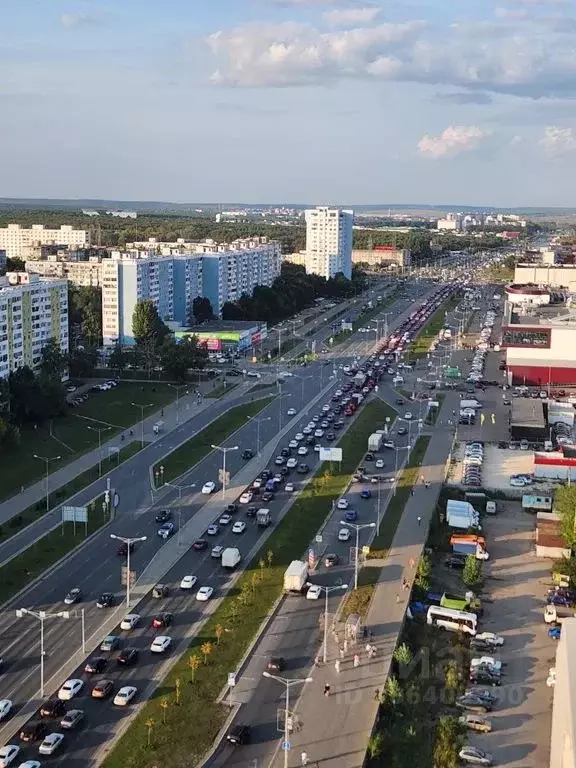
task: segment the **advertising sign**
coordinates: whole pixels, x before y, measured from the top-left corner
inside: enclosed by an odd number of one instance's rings
[[[320,447],[320,461],[327,461],[342,462],[342,457],[343,453],[341,448],[332,447],[326,448]]]
[[[87,523],[87,507],[62,506],[62,522]]]
[[[209,338],[205,340],[206,346],[209,351],[220,351],[221,347],[221,341],[216,338]]]

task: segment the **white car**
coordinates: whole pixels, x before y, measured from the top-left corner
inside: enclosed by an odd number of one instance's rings
[[[403,419],[410,420],[414,417],[413,416],[411,412],[406,412]]]
[[[58,698],[63,701],[67,701],[72,699],[80,692],[83,687],[84,683],[81,679],[69,679],[63,684],[58,693]]]
[[[343,528],[339,530],[338,536],[338,540],[342,542],[346,542],[350,539],[351,533],[349,529],[347,528]]]
[[[129,631],[133,629],[138,624],[140,619],[140,615],[136,614],[127,614],[122,620],[120,624],[120,629],[122,630]]]
[[[16,758],[20,751],[20,747],[16,745],[10,744],[5,746],[0,749],[0,768],[7,768]]]
[[[239,521],[235,522],[232,528],[232,533],[237,534],[242,534],[245,532],[246,528],[246,523],[243,521]]]
[[[216,545],[218,546],[213,547],[211,551],[211,557],[215,559],[221,558],[224,547],[220,545]]]
[[[125,706],[129,704],[137,693],[137,688],[133,686],[123,686],[116,694],[113,700],[113,704],[117,706]]]
[[[484,632],[476,634],[474,639],[485,643],[489,645],[496,646],[502,646],[504,643],[504,637],[496,634],[492,632]]]
[[[297,410],[294,408],[289,408],[287,411],[287,415],[290,416],[294,416],[297,414]]]
[[[284,490],[289,493],[294,492],[295,489],[294,484],[293,482],[289,482],[285,484]]]
[[[24,762],[19,764],[20,765],[16,768],[41,768],[41,762],[36,760],[28,760]]]
[[[316,429],[314,433],[314,437],[318,438],[322,438],[324,436],[324,432],[323,429]]]
[[[300,432],[294,436],[295,441],[299,442],[303,440],[304,438],[304,434]]]
[[[306,456],[308,453],[308,447],[304,446],[300,446],[297,452],[299,456]]]
[[[322,407],[322,412],[324,413],[328,413],[330,410],[330,405],[328,404],[324,404]]]
[[[381,459],[377,459],[375,463],[375,467],[379,469],[380,469],[384,468],[385,465],[383,460]]]
[[[223,526],[227,526],[231,522],[232,518],[230,514],[224,514],[220,517],[219,521],[219,525]]]
[[[213,587],[205,586],[200,588],[196,596],[196,601],[208,601],[212,595],[214,590]]]
[[[458,755],[462,762],[474,765],[491,766],[493,762],[493,756],[481,749],[471,745],[467,745],[461,748]]]
[[[288,371],[282,371],[279,375],[285,378],[289,378],[294,376],[294,374]]]
[[[209,495],[210,494],[214,491],[216,486],[214,482],[212,481],[207,481],[202,487],[201,493],[205,495]]]
[[[151,652],[156,653],[163,653],[169,649],[172,643],[172,638],[168,636],[157,636],[153,641],[150,647]]]
[[[243,504],[248,504],[252,501],[253,495],[252,491],[246,491],[239,497],[239,502]]]
[[[9,699],[2,699],[0,702],[0,721],[8,716],[12,708],[12,701]]]
[[[180,588],[183,589],[188,590],[193,588],[197,582],[197,577],[193,575],[185,575],[182,579],[180,584]]]
[[[312,434],[313,430],[313,427],[311,427],[308,425],[305,427],[304,427],[302,431],[304,435],[308,436]]]
[[[207,531],[206,530],[207,535],[214,536],[218,534],[219,532],[219,523],[215,523],[208,526]]]
[[[347,499],[343,498],[342,498],[338,500],[337,505],[337,509],[341,510],[345,510],[349,508],[349,503]]]
[[[294,439],[292,439],[289,443],[289,447],[290,449],[294,449],[298,448],[298,441]]]
[[[322,589],[320,585],[312,584],[309,588],[306,594],[306,598],[310,600],[315,600],[319,599],[322,593]]]
[[[258,477],[253,481],[252,486],[253,489],[260,489],[262,486],[262,482],[263,484],[262,478]]]
[[[513,487],[525,487],[526,483],[524,478],[515,477],[511,478],[510,477],[509,485]]]
[[[39,750],[40,755],[52,755],[57,750],[64,739],[64,735],[58,732],[54,732],[47,735],[44,739],[40,745]]]
[[[318,453],[322,450],[322,446],[320,444],[316,444],[314,447],[314,451]]]
[[[288,469],[292,469],[296,468],[298,464],[298,460],[294,457],[292,457],[287,460],[286,466]]]

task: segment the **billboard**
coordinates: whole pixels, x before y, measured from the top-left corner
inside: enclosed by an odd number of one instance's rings
[[[62,523],[66,522],[85,523],[87,522],[87,507],[62,506]]]
[[[320,461],[328,461],[341,462],[343,453],[341,448],[329,447],[331,448],[326,448],[320,447]]]
[[[205,344],[208,351],[221,351],[221,340],[214,338],[208,338],[206,339],[202,339],[202,342]]]

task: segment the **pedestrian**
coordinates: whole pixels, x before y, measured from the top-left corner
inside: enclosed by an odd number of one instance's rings
[[[380,692],[378,688],[376,688],[374,694],[374,700],[379,701],[380,699]]]
[[[414,487],[412,487],[410,491],[411,496],[413,496],[415,491],[414,492]]]
[[[320,664],[320,657],[321,656],[317,655],[314,660],[314,665],[318,667]]]
[[[422,525],[421,524],[422,519],[420,515],[417,518],[418,526]]]
[[[412,558],[410,558],[409,564],[412,569],[415,567],[415,560],[412,556]]]
[[[427,490],[430,486],[430,483],[431,482],[427,481],[425,483],[425,487]]]
[[[331,687],[330,684],[326,683],[324,686],[324,696],[329,696],[330,694]]]
[[[360,663],[360,659],[358,655],[359,654],[355,654],[353,660],[353,664],[354,668],[356,668],[358,667]]]
[[[396,602],[397,604],[400,603],[400,598],[399,594],[396,594]]]
[[[347,652],[348,648],[348,643],[347,639],[344,639],[344,652]]]
[[[367,643],[365,647],[365,650],[368,656],[370,654],[371,648],[372,647],[370,643]]]
[[[301,764],[302,768],[305,768],[308,764],[309,761],[307,753],[304,750],[301,754]]]
[[[340,661],[338,658],[335,662],[335,669],[336,673],[340,674]]]
[[[339,650],[340,659],[344,659],[345,655],[345,652],[343,647],[340,647]]]

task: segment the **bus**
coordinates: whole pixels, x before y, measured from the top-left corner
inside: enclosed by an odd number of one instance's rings
[[[477,627],[477,616],[473,613],[437,606],[430,606],[427,613],[427,624],[451,631],[461,631],[472,636],[476,635]]]

